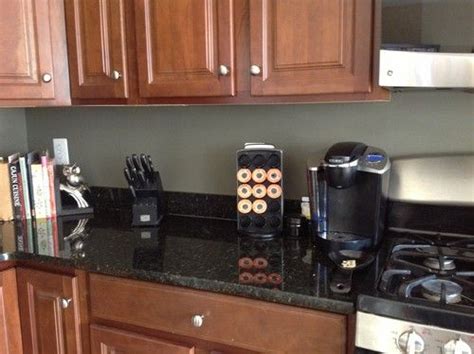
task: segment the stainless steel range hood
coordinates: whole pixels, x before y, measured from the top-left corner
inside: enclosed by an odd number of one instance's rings
[[[382,45],[380,49],[379,86],[391,88],[450,88],[471,91],[474,87],[474,0],[382,0]]]
[[[449,88],[470,89],[474,88],[474,54],[466,53],[415,52],[391,50],[380,50],[380,58],[379,85],[384,87],[397,88]]]

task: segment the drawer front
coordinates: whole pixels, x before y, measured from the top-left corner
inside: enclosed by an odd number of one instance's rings
[[[345,316],[246,299],[163,285],[91,274],[90,279],[90,296],[91,314],[94,319],[104,319],[196,338],[252,350],[269,352],[338,354],[346,352],[346,320]],[[201,326],[199,326],[199,318],[193,316],[203,316]]]
[[[116,353],[125,354],[195,354],[194,348],[171,343],[166,341],[116,329],[92,325],[91,328],[91,342],[92,354]]]

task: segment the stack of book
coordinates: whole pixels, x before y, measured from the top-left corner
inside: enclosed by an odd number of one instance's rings
[[[37,152],[31,152],[22,155],[17,153],[4,158],[0,157],[0,221],[15,221],[16,243],[17,251],[34,252],[51,255],[57,253],[58,247],[57,237],[56,214],[56,198],[54,168],[54,161],[47,152],[41,154]]]

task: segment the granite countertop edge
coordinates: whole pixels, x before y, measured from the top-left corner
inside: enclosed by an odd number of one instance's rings
[[[286,305],[347,315],[355,313],[355,304],[350,301],[345,301],[326,298],[321,298],[315,295],[306,295],[298,294],[281,290],[276,291],[274,290],[210,279],[193,277],[154,271],[131,271],[114,267],[102,267],[78,260],[66,259],[55,257],[20,252],[0,253],[0,262],[13,261],[29,261],[41,265],[46,265],[58,267],[67,267],[94,273],[129,279],[182,287],[226,295],[242,297],[277,304]]]

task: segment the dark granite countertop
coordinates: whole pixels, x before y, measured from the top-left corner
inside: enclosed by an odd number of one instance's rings
[[[370,270],[354,274],[352,291],[348,294],[337,294],[330,290],[329,282],[334,273],[334,267],[311,243],[307,238],[294,239],[283,237],[270,240],[261,240],[238,236],[235,221],[214,219],[177,216],[167,216],[159,228],[151,229],[131,229],[128,218],[118,214],[114,216],[97,216],[87,222],[83,231],[79,229],[65,240],[64,235],[69,236],[79,221],[57,220],[59,235],[56,251],[50,230],[56,225],[43,221],[38,221],[34,244],[29,245],[34,252],[17,251],[18,247],[28,248],[26,240],[24,246],[18,246],[17,236],[27,229],[28,225],[3,224],[0,248],[1,260],[24,260],[55,266],[72,267],[96,273],[173,285],[283,304],[347,314],[355,311],[355,302],[359,289],[374,286]],[[246,265],[244,260],[239,267],[239,260],[246,257],[252,259],[263,258],[262,270]],[[264,282],[270,273],[273,283]],[[242,275],[245,271],[252,276]],[[257,273],[262,273],[257,277],[253,277]]]

